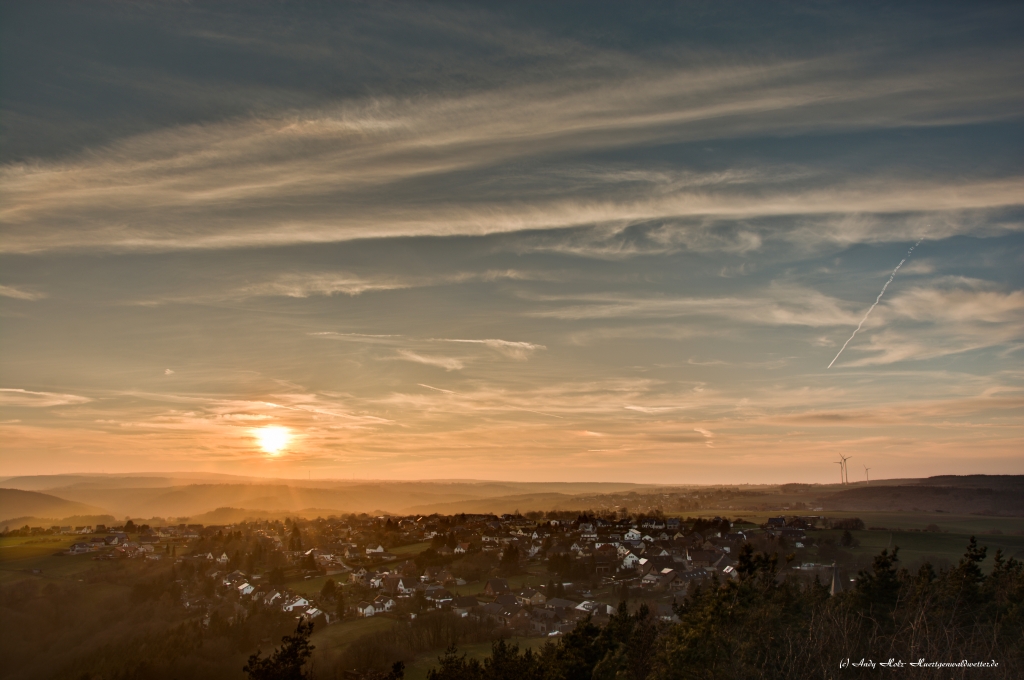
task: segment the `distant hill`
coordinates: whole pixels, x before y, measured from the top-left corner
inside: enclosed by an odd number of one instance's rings
[[[860,512],[881,511],[912,512],[916,511],[1020,517],[1024,516],[1024,477],[995,477],[991,486],[981,486],[985,479],[981,476],[973,476],[965,479],[954,477],[928,479],[912,486],[864,486],[837,492],[823,499],[825,510],[856,511]],[[936,481],[940,479],[948,482],[944,485]]]
[[[917,484],[929,486],[940,486],[970,488],[1006,489],[1024,492],[1024,475],[941,475],[918,480]],[[905,482],[908,480],[900,480]]]
[[[107,514],[105,510],[99,507],[79,502],[71,501],[51,495],[37,492],[16,489],[0,488],[0,519],[0,526],[15,519],[28,517],[41,518],[62,518],[75,515],[98,515]]]

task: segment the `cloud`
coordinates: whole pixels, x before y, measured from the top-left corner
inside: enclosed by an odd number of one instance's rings
[[[432,338],[428,340],[434,342],[438,342],[472,344],[479,344],[487,347],[516,360],[524,361],[528,359],[531,354],[536,351],[545,349],[547,348],[543,345],[520,341],[510,341],[498,339],[458,339]]]
[[[82,404],[93,401],[89,398],[77,395],[45,392],[37,392],[14,388],[0,388],[0,405],[7,406],[32,407],[47,407]]]
[[[356,296],[368,291],[391,290],[409,287],[409,284],[383,277],[367,278],[339,272],[340,273],[322,273],[284,274],[270,281],[255,284],[238,289],[227,294],[228,298],[242,298],[264,296],[284,296],[298,298],[304,298],[314,295],[323,295],[328,296],[340,293],[351,296]]]
[[[38,300],[47,297],[45,293],[29,291],[10,286],[0,285],[0,296],[30,301]]]
[[[702,435],[705,439],[705,443],[708,448],[714,448],[714,439],[713,441],[714,434],[710,431],[706,429],[697,427],[699,428],[694,428],[694,431]]]
[[[675,297],[643,297],[623,295],[595,294],[540,297],[538,301],[555,308],[532,312],[530,316],[574,320],[626,318],[663,318],[711,316],[757,325],[782,326],[791,325],[817,327],[856,324],[856,313],[844,308],[845,304],[839,300],[810,289],[791,286],[773,285],[768,288],[772,296],[687,298]]]
[[[992,285],[982,281],[961,279],[946,287],[915,287],[893,297],[881,310],[879,318],[872,323],[873,330],[866,342],[851,344],[850,348],[867,356],[847,362],[845,366],[854,367],[889,364],[909,360],[926,360],[981,349],[1019,344],[1024,340],[1024,291],[1002,291],[990,289]]]
[[[398,359],[443,368],[447,371],[460,370],[464,367],[464,363],[460,360],[455,358],[447,357],[425,356],[409,350],[398,350]]]
[[[172,369],[168,368],[164,370],[164,375],[170,375],[174,374],[174,371]]]
[[[945,178],[929,174],[860,179],[811,168],[742,167],[699,173],[674,169],[651,172],[638,167],[600,173],[579,158],[589,153],[657,144],[827,130],[858,130],[998,120],[1015,115],[1023,105],[1012,68],[977,67],[968,56],[900,63],[898,69],[856,71],[857,54],[797,61],[703,67],[637,64],[637,72],[524,84],[483,92],[354,101],[280,115],[174,128],[134,136],[74,159],[5,165],[0,171],[2,251],[23,253],[66,249],[160,250],[252,247],[386,237],[472,235],[604,225],[617,229],[653,220],[685,221],[663,232],[664,247],[706,242],[705,248],[755,249],[763,236],[752,232],[716,245],[714,234],[684,220],[710,217],[732,220],[776,216],[987,211],[1021,205],[1020,177]],[[342,279],[321,282],[324,293],[361,291],[362,282]],[[560,166],[561,180],[530,179],[533,165],[553,165]],[[310,294],[283,281],[284,294]],[[522,185],[508,193],[508,174]],[[887,239],[884,230],[874,229],[871,238]]]

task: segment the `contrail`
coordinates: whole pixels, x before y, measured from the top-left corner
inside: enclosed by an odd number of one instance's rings
[[[910,248],[907,254],[895,268],[881,290],[875,301],[868,310],[850,337],[842,347],[836,356],[828,366],[828,370],[835,362],[853,339],[857,333],[861,328],[873,310],[879,303],[887,288],[892,282],[896,274],[900,268],[909,258],[913,251],[923,240],[922,238]]]

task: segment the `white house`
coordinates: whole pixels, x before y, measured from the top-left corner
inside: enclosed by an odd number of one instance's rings
[[[365,617],[370,617],[374,616],[376,612],[373,604],[364,601],[359,603],[356,607],[356,611],[358,616]]]
[[[378,545],[376,546],[368,546],[365,550],[367,555],[384,553],[385,551],[383,545]]]
[[[299,596],[282,605],[282,611],[293,612],[297,610],[304,610],[309,607],[310,603],[307,599]]]
[[[622,569],[631,569],[636,567],[640,559],[639,557],[632,553],[628,553],[623,559],[622,564]]]
[[[385,595],[380,595],[373,601],[373,607],[376,612],[390,612],[395,606],[395,601],[391,598]]]
[[[624,540],[629,541],[638,541],[642,539],[642,534],[638,530],[634,529],[630,529],[624,536]]]

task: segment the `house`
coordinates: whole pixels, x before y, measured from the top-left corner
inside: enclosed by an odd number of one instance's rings
[[[236,587],[239,595],[244,596],[250,595],[254,591],[254,587],[247,582],[245,582]]]
[[[655,603],[653,609],[652,614],[658,619],[670,623],[678,623],[680,620],[673,609],[672,605],[665,603]]]
[[[702,567],[709,567],[719,558],[714,552],[703,550],[687,550],[687,557],[693,567],[697,568]]]
[[[640,541],[642,538],[642,534],[638,530],[634,529],[630,529],[624,536],[623,540],[628,541]]]
[[[390,575],[384,577],[381,586],[385,592],[394,595],[405,595],[413,592],[415,585],[413,581],[406,582],[406,580],[399,576]]]
[[[225,551],[220,557],[215,560],[222,566],[226,566],[230,561]]]
[[[615,613],[615,609],[609,605],[597,602],[586,600],[575,606],[575,609],[586,614],[596,615],[601,614],[609,615]]]
[[[539,591],[532,589],[523,589],[517,596],[518,602],[523,605],[542,606],[546,603],[547,599],[545,595]]]
[[[548,609],[534,609],[530,615],[530,627],[533,632],[541,634],[547,634],[559,630],[560,626],[564,623],[563,619],[554,610]]]
[[[467,553],[470,547],[470,543],[459,543],[453,550],[454,554],[462,555]]]
[[[638,564],[640,560],[638,556],[632,553],[628,553],[622,560],[622,568],[627,570],[635,568]]]
[[[704,568],[696,568],[688,571],[676,572],[676,583],[684,587],[688,585],[692,582],[700,582],[707,578],[709,574]]]
[[[300,617],[308,621],[313,621],[319,617],[323,617],[326,623],[330,624],[330,616],[323,611],[315,607],[311,607],[307,610]]]
[[[554,610],[574,610],[577,604],[577,603],[563,598],[559,598],[550,598],[546,604],[546,608]]]
[[[368,602],[363,601],[356,605],[356,612],[359,617],[370,617],[374,616],[376,612],[373,604]]]
[[[452,612],[457,615],[463,617],[467,616],[471,610],[479,606],[479,602],[475,597],[469,596],[461,596],[453,599],[451,606]]]
[[[491,596],[495,596],[508,593],[510,592],[507,580],[503,578],[492,578],[487,581],[484,590],[484,594]]]
[[[396,604],[394,599],[386,595],[381,594],[376,597],[373,602],[373,607],[376,612],[389,612],[393,610]]]
[[[375,546],[368,546],[365,550],[366,555],[383,554],[385,551],[384,546],[379,544]]]
[[[298,596],[282,605],[282,610],[287,612],[304,611],[309,607],[310,603],[308,600],[300,596]]]
[[[265,595],[263,599],[263,603],[268,606],[272,605],[277,601],[283,599],[282,595],[278,591],[274,590]]]
[[[70,546],[69,550],[69,554],[81,554],[86,553],[91,551],[90,545],[86,543],[75,543]]]

